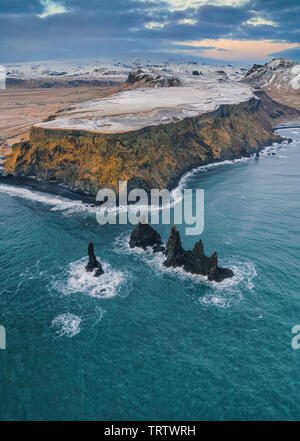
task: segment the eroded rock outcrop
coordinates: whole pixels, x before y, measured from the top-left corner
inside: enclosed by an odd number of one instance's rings
[[[87,265],[86,267],[86,271],[89,272],[94,272],[94,276],[97,277],[102,276],[100,275],[104,274],[104,271],[101,264],[97,259],[94,252],[94,247],[92,242],[89,243],[88,252],[89,260]]]
[[[164,77],[160,75],[157,75],[146,73],[141,69],[134,72],[130,72],[126,81],[126,85],[132,87],[130,88],[137,87],[175,87],[181,85],[181,81],[174,77],[167,77],[169,76]]]
[[[182,246],[181,242],[180,233],[176,230],[175,226],[173,226],[167,242],[165,253],[167,258],[164,264],[167,267],[182,267],[186,272],[207,276],[210,281],[220,282],[227,278],[233,277],[234,273],[229,269],[219,267],[217,253],[215,253],[210,257],[205,256],[203,244],[201,239],[195,244],[193,250],[185,251]]]
[[[154,252],[164,251],[163,243],[160,236],[150,225],[139,222],[136,226],[131,235],[129,242],[130,248],[139,247],[144,249],[144,250],[148,247],[152,247]]]
[[[150,225],[146,224],[138,223],[132,234],[131,233],[129,244],[131,248],[138,247],[145,249],[149,246],[152,247],[154,252],[164,252],[166,259],[163,264],[167,267],[182,267],[186,272],[207,276],[210,281],[220,282],[227,278],[233,277],[234,273],[229,269],[219,267],[217,254],[215,253],[210,257],[205,256],[202,240],[199,240],[191,251],[187,251],[183,249],[180,234],[173,225],[165,249],[160,236]]]

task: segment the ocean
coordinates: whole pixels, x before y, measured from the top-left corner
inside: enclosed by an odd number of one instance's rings
[[[0,181],[0,324],[6,328],[6,350],[0,350],[0,420],[296,420],[300,418],[300,352],[292,348],[292,327],[300,323],[300,237],[299,233],[300,211],[300,128],[279,129],[281,135],[294,141],[265,148],[259,159],[250,158],[203,167],[187,174],[179,183],[180,188],[203,188],[205,192],[205,228],[202,237],[207,255],[217,251],[222,265],[232,269],[236,276],[219,284],[176,270],[162,268],[162,255],[129,249],[127,244],[132,225],[99,225],[96,220],[95,209],[83,202]],[[97,279],[84,271],[89,240],[94,243],[96,253],[104,267],[105,275]],[[185,225],[179,225],[184,248],[191,249],[198,237],[184,235]],[[166,242],[170,231],[170,225],[154,226]]]

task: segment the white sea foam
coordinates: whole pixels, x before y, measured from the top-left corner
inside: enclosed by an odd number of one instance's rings
[[[287,141],[282,141],[284,142],[280,144],[278,143],[274,143],[270,146],[267,146],[262,149],[260,153],[261,158],[262,157],[275,156],[280,152],[283,152],[288,150],[285,148],[287,145]],[[280,157],[280,155],[277,156]]]
[[[172,196],[175,201],[180,197],[179,194],[186,186],[189,179],[194,175],[198,174],[199,172],[203,172],[207,171],[216,167],[220,167],[229,165],[233,165],[239,163],[245,163],[249,161],[254,159],[254,155],[250,157],[243,157],[231,160],[226,160],[218,162],[214,162],[201,166],[195,168],[183,174],[179,181],[177,186],[172,192]],[[281,143],[274,142],[272,145],[264,147],[259,154],[263,156],[268,156],[269,153],[272,154],[272,152],[276,154],[279,150],[284,151],[288,150],[282,147],[288,145],[287,141],[284,141]],[[296,131],[292,133],[297,133]]]
[[[216,306],[222,308],[227,308],[239,302],[243,297],[245,291],[253,290],[254,286],[253,280],[257,274],[254,264],[252,262],[243,260],[238,258],[233,259],[226,259],[221,261],[221,265],[231,269],[234,273],[234,277],[225,280],[219,284],[214,282],[213,290],[210,291],[198,299],[200,303],[205,306]]]
[[[54,287],[66,295],[78,293],[82,293],[93,297],[105,299],[106,298],[110,298],[115,296],[119,293],[121,286],[124,286],[128,280],[128,276],[123,272],[113,269],[107,262],[101,262],[104,272],[104,274],[99,277],[95,277],[93,273],[88,273],[85,269],[87,262],[87,258],[83,258],[71,263],[65,273],[63,280],[56,280],[54,283]]]
[[[180,179],[176,188],[171,192],[171,196],[173,201],[173,205],[179,202],[182,198],[182,192],[186,186],[189,179],[193,176],[201,172],[204,172],[216,167],[231,165],[238,163],[245,162],[249,161],[252,158],[246,157],[236,159],[232,160],[226,160],[219,162],[214,162],[209,164],[196,167],[191,170],[184,173]]]
[[[71,214],[78,212],[88,212],[92,214],[96,213],[96,207],[86,204],[79,200],[73,200],[69,199],[59,196],[33,190],[19,186],[10,185],[4,184],[0,184],[0,193],[4,193],[10,196],[25,199],[47,205],[52,206],[51,211],[65,211]]]
[[[54,318],[51,324],[51,326],[59,329],[54,333],[59,337],[66,336],[70,338],[74,337],[74,336],[80,332],[80,328],[81,318],[73,314],[69,313],[64,313],[66,314],[61,314]]]

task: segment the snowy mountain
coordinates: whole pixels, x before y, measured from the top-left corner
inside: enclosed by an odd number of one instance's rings
[[[126,80],[130,72],[141,69],[145,72],[151,74],[159,75],[167,77],[177,75],[194,74],[195,76],[204,73],[214,75],[216,71],[222,71],[230,78],[242,78],[244,72],[241,68],[228,65],[224,66],[218,65],[199,64],[194,62],[186,63],[173,63],[166,61],[158,63],[152,63],[149,61],[143,61],[139,59],[130,59],[125,61],[105,62],[97,60],[91,61],[70,61],[66,62],[58,61],[50,61],[31,63],[26,63],[10,64],[5,66],[7,79],[27,81],[44,80],[48,82],[64,83],[70,81],[96,81],[121,83]]]
[[[267,86],[279,88],[283,88],[300,89],[300,65],[294,61],[281,58],[278,59],[274,59],[270,62],[263,65],[258,65],[254,64],[252,68],[246,73],[244,80],[248,82],[252,83],[261,87],[267,87]]]

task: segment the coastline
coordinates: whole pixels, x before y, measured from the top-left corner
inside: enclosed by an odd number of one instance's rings
[[[299,118],[300,112],[275,102],[263,92],[257,92],[257,97],[236,105],[222,105],[215,111],[191,118],[186,118],[180,121],[159,126],[150,126],[137,131],[111,135],[107,135],[85,132],[45,129],[34,127],[31,132],[30,141],[14,145],[13,152],[6,160],[3,176],[34,176],[39,179],[65,185],[70,189],[79,189],[85,195],[96,195],[100,188],[111,188],[118,194],[119,181],[127,180],[129,188],[142,188],[149,192],[151,188],[174,188],[184,173],[197,167],[226,160],[232,160],[255,153],[275,141],[279,142],[282,138],[276,134],[274,129],[277,120],[291,121]]]
[[[43,193],[50,194],[63,197],[73,201],[80,201],[88,205],[95,206],[96,202],[94,196],[90,194],[84,194],[81,190],[73,188],[67,188],[67,187],[57,183],[40,179],[27,177],[2,176],[0,172],[0,184],[15,186],[22,188],[28,188],[31,190]]]
[[[31,190],[39,192],[63,197],[73,201],[80,201],[86,205],[95,206],[100,205],[96,202],[95,197],[92,193],[84,192],[77,188],[69,186],[49,180],[46,180],[34,177],[18,176],[3,176],[0,171],[0,183],[13,186],[17,186],[23,188],[28,188]],[[246,156],[238,155],[232,159],[219,160],[203,163],[195,167],[183,171],[181,175],[172,182],[167,188],[173,195],[183,186],[185,181],[193,174],[197,173],[203,169],[210,168],[227,164],[231,164],[248,159],[257,152],[262,152],[267,147],[272,147],[274,143],[281,144],[290,139],[282,136],[278,141],[270,141],[263,144],[252,153]],[[273,132],[283,129],[287,129],[300,128],[300,125],[289,123],[288,124],[274,127]]]
[[[257,152],[259,153],[263,151],[267,147],[271,147],[275,143],[281,144],[286,141],[289,141],[289,138],[279,136],[282,138],[275,141],[271,140],[264,143],[253,152],[245,156],[241,155],[237,155],[234,159],[217,160],[205,163],[192,168],[193,169],[188,169],[182,172],[182,174],[177,178],[167,187],[169,191],[174,191],[181,182],[183,180],[192,173],[197,173],[202,167],[205,168],[208,166],[214,166],[221,165],[225,163],[234,163],[240,160],[247,159],[249,158]],[[300,125],[290,125],[286,126],[274,127],[273,132],[281,129],[285,129],[300,128]]]

